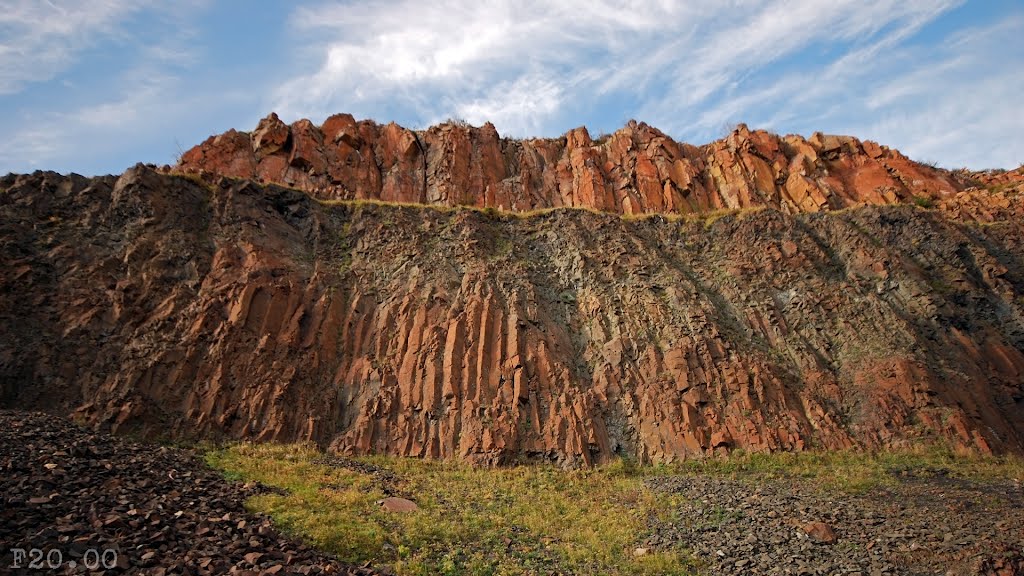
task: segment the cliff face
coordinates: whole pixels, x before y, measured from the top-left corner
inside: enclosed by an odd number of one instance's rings
[[[373,153],[371,161],[296,165],[304,150],[295,128],[230,134],[188,153],[184,165],[226,149],[225,138],[239,143],[220,165],[250,176],[276,162],[308,186],[339,166],[363,177],[344,189],[382,198],[452,203],[467,201],[518,208],[579,203],[602,208],[709,206],[744,198],[777,197],[779,207],[717,217],[631,219],[579,210],[559,210],[524,216],[459,209],[320,202],[298,191],[211,176],[209,180],[161,174],[140,165],[119,177],[88,179],[43,173],[0,179],[0,326],[2,405],[72,411],[95,425],[177,436],[222,435],[269,440],[313,440],[343,452],[462,458],[487,463],[546,457],[569,463],[602,461],[617,453],[658,461],[739,448],[751,450],[899,446],[925,437],[980,451],[1024,451],[1024,224],[1012,219],[989,225],[955,221],[942,211],[904,205],[793,215],[812,204],[787,200],[774,175],[761,191],[737,183],[733,197],[706,185],[706,176],[746,184],[746,159],[781,157],[738,150],[757,141],[753,132],[712,153],[676,145],[644,126],[629,127],[598,147],[572,140],[476,145],[489,129],[434,128],[436,140],[498,155],[469,154],[465,181],[440,180],[438,166],[463,160],[436,158],[410,131],[341,122],[352,129],[310,129],[312,139]],[[684,188],[661,181],[663,171],[704,163]],[[920,187],[966,186],[935,172]],[[742,159],[723,172],[708,160],[719,153]],[[611,173],[631,183],[652,194],[611,187]],[[612,153],[636,162],[630,170],[605,165]],[[844,163],[857,155],[825,160],[819,144],[814,162]],[[646,158],[686,159],[639,169]],[[599,194],[581,182],[590,168]],[[343,195],[339,183],[320,196]],[[846,198],[836,187],[826,204]],[[883,150],[884,162],[907,162]]]
[[[450,123],[415,132],[392,123],[384,126],[343,114],[330,117],[319,128],[306,119],[288,126],[272,113],[251,133],[228,131],[186,152],[180,159],[179,170],[202,171],[296,187],[322,199],[368,199],[444,205],[466,205],[522,211],[554,207],[581,207],[616,213],[688,213],[768,205],[788,214],[844,208],[860,204],[892,204],[926,200],[936,204],[953,198],[967,186],[951,172],[912,162],[896,150],[850,137],[815,134],[809,139],[751,130],[741,125],[724,139],[699,147],[676,142],[653,127],[634,122],[597,142],[581,127],[557,139],[504,140],[490,123],[479,128]]]

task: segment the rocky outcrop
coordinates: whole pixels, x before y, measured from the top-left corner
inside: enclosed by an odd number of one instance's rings
[[[119,177],[88,179],[44,173],[0,179],[0,395],[2,405],[71,412],[92,425],[157,435],[246,437],[263,440],[311,440],[344,453],[384,453],[498,463],[538,457],[573,463],[602,461],[619,453],[659,462],[723,451],[898,446],[933,440],[980,452],[1024,451],[1024,251],[1021,219],[986,225],[958,222],[917,206],[866,207],[840,212],[791,215],[776,209],[748,210],[722,216],[625,218],[583,210],[555,210],[527,216],[488,211],[318,201],[299,191],[244,181],[163,175],[140,165]],[[490,161],[476,155],[454,185],[413,132],[341,120],[323,140],[360,149],[388,140],[386,169],[361,172],[400,199],[418,164],[425,183],[420,200],[455,202],[459,190],[493,180]],[[567,138],[578,167],[593,167],[593,184],[609,172],[593,163],[595,149],[580,132]],[[289,148],[288,170],[296,170],[296,129],[258,164]],[[278,126],[263,126],[257,149],[274,149],[283,140]],[[485,129],[446,142],[472,151]],[[573,168],[570,195],[593,190]],[[557,164],[565,148],[529,148]],[[251,151],[250,139],[234,133],[220,138]],[[518,182],[543,182],[557,173],[543,169]],[[604,145],[609,151],[624,143],[622,132]]]
[[[414,132],[392,123],[382,126],[344,114],[332,116],[319,127],[304,119],[289,126],[272,113],[249,135],[232,131],[209,139],[182,155],[178,169],[188,172],[206,172],[295,187],[322,199],[377,199],[389,201],[486,207],[519,212],[554,207],[580,207],[625,214],[706,212],[724,208],[773,207],[785,213],[815,212],[864,204],[889,204],[927,201],[933,203],[949,198],[967,186],[950,172],[913,162],[895,150],[867,141],[818,133],[809,138],[777,135],[739,125],[727,138],[699,147],[676,142],[653,127],[632,121],[620,130],[595,142],[585,128],[576,128],[560,138],[517,140],[501,138],[492,124],[476,127],[453,122]]]
[[[952,172],[953,176],[965,186],[964,190],[952,196],[942,198],[934,205],[953,218],[964,220],[971,220],[988,223],[1011,220],[1019,221],[1024,220],[1024,164],[1014,170],[1001,170],[969,171],[963,169]]]

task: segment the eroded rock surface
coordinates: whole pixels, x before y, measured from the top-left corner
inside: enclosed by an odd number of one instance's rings
[[[770,208],[710,219],[628,218],[579,210],[558,210],[523,217],[464,209],[321,203],[298,191],[223,178],[202,179],[165,175],[139,165],[119,177],[88,179],[42,172],[0,179],[0,378],[3,405],[72,412],[93,425],[154,435],[247,437],[263,440],[312,440],[345,454],[382,453],[499,463],[534,457],[583,464],[626,453],[651,462],[726,451],[898,446],[933,438],[979,452],[1024,451],[1024,248],[1021,219],[1008,219],[982,225],[909,204],[794,215]],[[416,134],[340,119],[325,141],[359,147],[391,137],[394,166],[424,165]],[[475,181],[491,181],[486,170],[450,189],[441,185],[427,163],[425,199],[445,198]],[[279,125],[262,130],[257,149],[273,150],[282,140]],[[378,174],[384,187],[400,191],[408,173],[398,169]],[[299,150],[294,126],[282,149]],[[225,137],[250,152],[253,143],[236,135]]]
[[[392,123],[384,126],[346,114],[332,115],[319,127],[304,119],[289,126],[272,113],[250,134],[232,131],[209,139],[182,155],[178,168],[289,185],[324,199],[368,199],[449,205],[466,205],[522,211],[554,207],[580,207],[625,214],[660,212],[685,213],[768,205],[785,213],[814,212],[866,204],[886,204],[948,200],[970,184],[953,173],[912,161],[894,149],[854,138],[816,133],[809,138],[792,135],[780,136],[741,125],[723,139],[699,147],[677,142],[652,126],[632,121],[619,131],[595,141],[582,126],[559,138],[518,140],[500,137],[492,124],[474,127],[461,123],[447,123],[421,131],[412,131]]]

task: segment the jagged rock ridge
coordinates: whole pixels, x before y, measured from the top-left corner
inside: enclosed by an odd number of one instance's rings
[[[911,161],[897,151],[867,140],[816,133],[810,138],[777,135],[739,125],[728,137],[700,147],[676,142],[657,129],[635,121],[596,142],[585,128],[576,128],[560,138],[518,140],[501,138],[492,124],[476,127],[450,122],[417,132],[392,123],[383,126],[345,114],[332,115],[319,127],[304,119],[289,126],[272,113],[251,134],[232,130],[208,140],[181,155],[179,170],[202,171],[297,187],[321,199],[375,199],[428,204],[465,205],[520,211],[554,207],[580,207],[625,214],[658,212],[685,213],[769,205],[785,213],[813,212],[857,205],[947,201],[967,186],[954,173]]]
[[[955,221],[942,212],[902,205],[793,216],[772,208],[716,218],[624,218],[581,210],[557,210],[525,217],[474,210],[319,202],[298,191],[241,180],[165,175],[140,165],[119,177],[89,179],[45,173],[0,179],[0,283],[0,383],[3,405],[69,411],[95,425],[154,434],[315,441],[345,453],[385,453],[497,463],[532,458],[594,463],[622,453],[657,462],[741,448],[752,450],[900,446],[926,439],[982,452],[1024,451],[1024,252],[1021,220],[1010,219],[989,225]],[[289,138],[270,133],[258,137],[261,148]]]

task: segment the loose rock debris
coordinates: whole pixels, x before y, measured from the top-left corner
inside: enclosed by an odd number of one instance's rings
[[[242,504],[247,497],[273,489],[255,483],[243,484],[228,481],[205,465],[195,452],[183,449],[142,444],[85,429],[63,419],[42,413],[0,411],[0,485],[3,499],[0,508],[0,540],[3,544],[0,574],[144,574],[148,576],[179,574],[206,575],[368,575],[380,573],[368,567],[353,567],[280,533],[268,518],[248,513]]]

